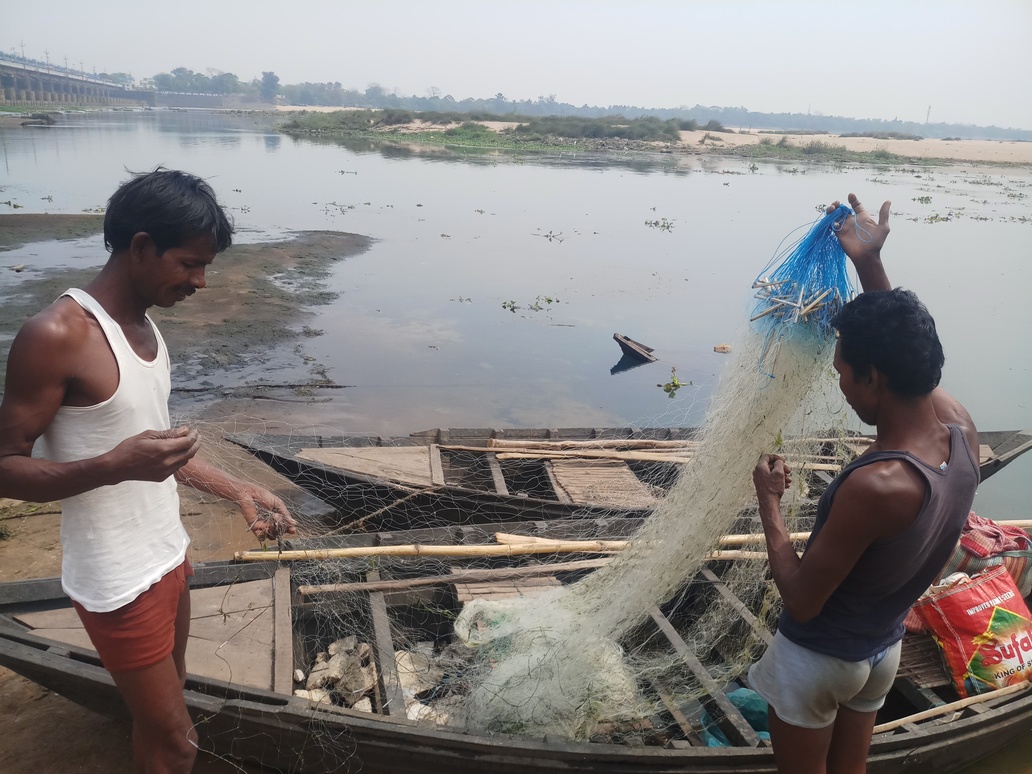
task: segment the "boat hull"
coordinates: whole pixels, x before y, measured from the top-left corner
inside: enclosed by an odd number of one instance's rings
[[[351,770],[377,774],[416,770],[433,774],[568,772],[628,774],[715,774],[776,772],[770,746],[714,748],[681,744],[668,748],[568,742],[560,739],[470,735],[430,724],[316,704],[283,693],[189,675],[184,695],[205,749],[246,762],[254,762],[278,771],[305,774]],[[0,664],[98,713],[127,721],[127,713],[108,672],[100,665],[94,652],[38,637],[12,621],[12,611],[59,605],[60,587],[57,579],[0,584]],[[874,736],[867,770],[873,774],[955,771],[1007,744],[1032,728],[1032,691],[990,700],[978,711],[955,720],[931,721]],[[245,565],[222,562],[198,565],[192,587],[226,586],[252,579],[271,578],[276,569],[274,562]]]

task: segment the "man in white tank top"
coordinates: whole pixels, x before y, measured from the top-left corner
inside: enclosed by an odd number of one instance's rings
[[[171,307],[205,286],[205,270],[231,242],[232,228],[209,185],[193,175],[161,168],[128,181],[109,200],[104,223],[105,246],[112,252],[106,265],[83,290],[72,289],[26,323],[11,346],[0,418],[0,496],[39,502],[62,500],[62,583],[133,716],[134,767],[137,771],[179,773],[192,770],[198,739],[184,702],[185,653],[190,620],[188,578],[192,572],[185,554],[189,540],[180,519],[177,482],[237,503],[251,531],[262,541],[293,533],[296,527],[283,502],[270,491],[227,475],[196,457],[200,442],[196,429],[170,427],[167,403],[170,390],[169,360],[163,340],[146,313],[151,306]],[[31,456],[38,439],[43,458]]]

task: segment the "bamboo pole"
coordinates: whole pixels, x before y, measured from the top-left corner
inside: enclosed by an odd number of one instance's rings
[[[497,543],[502,544],[519,544],[523,543],[552,544],[567,542],[559,539],[546,538],[535,536],[528,536],[506,533],[496,532],[494,536]],[[630,541],[622,541],[628,544]]]
[[[742,545],[764,543],[766,536],[762,533],[743,533],[741,534],[730,534],[722,536],[718,539],[718,546],[738,546]],[[521,543],[559,543],[570,542],[534,536],[526,536],[507,533],[495,533],[495,537],[498,542],[510,544]],[[1014,521],[997,522],[998,524],[1016,527],[1028,531],[1032,531],[1032,520],[1012,520]],[[808,540],[811,535],[809,531],[789,533],[789,539],[794,542]]]
[[[367,591],[400,591],[419,587],[498,580],[506,580],[531,576],[598,568],[610,562],[612,558],[601,558],[549,564],[542,564],[526,567],[519,567],[488,569],[468,569],[454,568],[450,574],[398,580],[365,581],[361,582],[298,586],[298,593],[302,596],[312,596],[329,593],[349,593]]]
[[[234,554],[235,561],[279,561],[326,560],[380,556],[444,558],[473,558],[497,556],[508,557],[530,555],[568,553],[616,553],[628,546],[628,541],[567,541],[477,545],[427,545],[417,544],[305,550],[281,550],[277,549],[242,551]],[[732,550],[716,550],[706,557],[711,560],[732,560],[765,559],[767,553]]]
[[[463,451],[476,451],[493,453],[498,459],[619,459],[627,461],[650,462],[672,462],[676,464],[686,464],[696,454],[690,450],[681,449],[683,455],[675,454],[673,448],[670,452],[654,451],[608,451],[591,449],[575,450],[559,449],[555,450],[526,448],[522,451],[502,451],[501,447],[496,449],[477,447],[458,447],[453,446],[441,448]],[[797,470],[810,471],[829,471],[837,473],[843,469],[841,464],[819,461],[825,459],[836,459],[827,455],[804,454],[788,458],[788,462],[795,465]]]
[[[380,556],[413,557],[445,557],[449,558],[507,556],[576,552],[595,553],[609,553],[621,550],[626,546],[626,541],[599,541],[558,542],[554,544],[528,543],[501,545],[436,545],[410,544],[391,546],[376,546],[304,550],[256,550],[235,552],[236,561],[270,561],[320,560]]]
[[[1021,692],[1027,690],[1032,684],[1026,680],[1020,683],[983,694],[973,696],[926,710],[882,724],[875,726],[873,730],[873,734],[881,733],[892,730],[906,724],[913,723],[943,715],[994,699]]]
[[[691,460],[692,456],[691,451],[683,456],[676,456],[670,453],[631,451],[623,452],[617,451],[582,450],[580,451],[545,451],[497,452],[496,457],[500,460],[529,459],[574,459],[578,458],[608,460],[637,461],[664,462],[685,464]]]
[[[842,464],[825,463],[809,461],[804,459],[800,461],[787,456],[786,461],[788,465],[796,470],[815,470],[835,472],[840,472],[842,468]]]
[[[647,461],[682,462],[692,458],[701,442],[677,442],[663,441],[638,443],[616,442],[611,445],[594,447],[595,442],[570,442],[502,441],[497,443],[491,438],[488,446],[440,445],[445,450],[495,454],[498,459],[515,459],[541,457],[591,457]],[[839,439],[832,438],[790,439],[783,441],[784,446],[803,444],[844,443],[871,444],[871,440],[863,437],[856,439],[851,438]],[[820,461],[839,459],[833,455],[805,454],[796,455],[796,459]],[[632,447],[622,450],[618,447]],[[678,453],[685,459],[678,459]]]
[[[236,552],[236,561],[268,561],[317,560],[379,556],[466,557],[495,556],[512,556],[557,553],[583,552],[588,553],[611,553],[620,551],[630,545],[632,541],[622,540],[614,541],[594,540],[584,541],[558,540],[529,536],[520,536],[496,532],[497,545],[429,545],[411,544],[395,546],[378,546],[308,550],[283,550],[273,549]],[[766,559],[766,552],[761,552],[718,549],[708,555],[709,560]],[[719,539],[719,545],[731,546],[765,542],[763,533],[726,535]],[[1032,520],[1018,520],[1002,523],[1032,531]],[[809,539],[810,532],[796,532],[789,535],[792,541]]]
[[[692,440],[611,439],[573,440],[543,440],[503,439],[488,439],[487,449],[520,449],[524,448],[547,449],[558,449],[562,450],[586,448],[609,449],[689,449],[698,447],[701,442]],[[441,448],[448,449],[452,448],[465,449],[471,447],[454,447],[442,444]]]
[[[465,451],[495,454],[498,459],[517,459],[578,457],[593,458],[674,462],[685,461],[693,455],[692,450],[684,447],[677,448],[671,447],[668,452],[658,451],[624,451],[586,448],[582,450],[562,449],[550,450],[546,448],[535,450],[531,447],[517,447],[513,447],[514,451],[506,451],[504,447],[478,447],[455,445],[442,446],[439,448],[455,451]],[[673,454],[677,450],[687,455],[683,460],[676,458]],[[517,448],[522,448],[524,451],[516,451]]]
[[[535,536],[528,536],[506,533],[495,533],[495,540],[501,544],[523,544],[530,543],[555,545],[572,542],[565,540],[544,538]],[[766,542],[763,532],[755,534],[748,534],[726,535],[719,538],[719,546],[732,546]],[[789,538],[793,541],[799,541],[808,539],[811,533],[807,532],[790,533]],[[630,546],[632,541],[624,541]]]
[[[500,460],[541,459],[575,459],[579,458],[590,459],[634,461],[664,462],[678,464],[687,464],[695,456],[690,452],[685,456],[656,452],[585,451],[543,451],[537,452],[528,450],[519,452],[497,452],[496,457]],[[787,458],[787,462],[797,470],[820,470],[834,472],[839,472],[842,468],[841,464],[814,461],[810,461],[809,455]]]

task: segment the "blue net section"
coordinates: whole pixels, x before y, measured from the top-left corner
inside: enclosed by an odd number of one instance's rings
[[[757,302],[750,319],[755,330],[765,336],[765,345],[761,356],[760,369],[773,378],[777,352],[786,336],[809,338],[815,342],[826,340],[830,333],[830,320],[841,307],[855,296],[855,289],[847,273],[847,260],[836,233],[852,211],[847,205],[841,205],[835,210],[820,217],[801,239],[778,252],[753,282]]]

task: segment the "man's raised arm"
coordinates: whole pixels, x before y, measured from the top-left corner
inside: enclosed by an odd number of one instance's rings
[[[891,202],[886,200],[881,206],[877,221],[870,215],[854,194],[850,193],[847,199],[855,214],[846,218],[836,230],[839,241],[847,255],[855,266],[863,291],[888,290],[892,289],[881,260],[881,250],[889,233],[889,218]],[[829,208],[829,212],[838,207],[839,202],[835,201]]]
[[[880,208],[877,221],[870,214],[854,194],[850,193],[847,199],[855,214],[846,218],[836,231],[840,243],[855,267],[864,292],[893,289],[881,260],[881,250],[890,231],[889,220],[891,201],[884,201]],[[969,444],[977,442],[977,436],[972,418],[962,404],[941,387],[936,387],[931,394],[938,419],[945,424],[957,424],[967,433]],[[836,201],[829,208],[829,212],[839,205]]]

